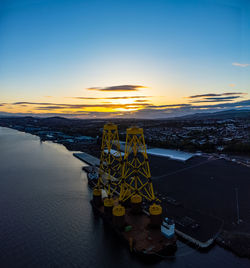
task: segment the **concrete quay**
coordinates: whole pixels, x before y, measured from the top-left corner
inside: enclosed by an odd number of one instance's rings
[[[91,155],[84,152],[80,152],[82,153],[73,153],[74,156],[80,160],[88,164],[88,165],[95,166],[99,166],[100,164],[100,160],[97,158]]]

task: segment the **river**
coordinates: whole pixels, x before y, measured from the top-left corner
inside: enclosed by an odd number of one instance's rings
[[[128,250],[112,232],[102,224],[102,220],[94,217],[90,203],[91,191],[88,187],[86,175],[82,170],[83,163],[72,155],[64,146],[50,142],[41,142],[38,137],[11,129],[0,127],[0,267],[117,267],[141,267],[146,265],[131,255]],[[177,268],[188,267],[228,267],[250,267],[250,260],[239,258],[231,253],[217,246],[213,248],[207,253],[200,253],[182,243],[178,243],[178,250],[175,258],[165,260],[153,265],[148,264],[147,267],[173,267]]]

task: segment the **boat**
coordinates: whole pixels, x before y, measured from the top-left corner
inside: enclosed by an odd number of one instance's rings
[[[139,214],[134,214],[131,207],[126,207],[125,223],[122,227],[118,227],[114,222],[110,216],[105,213],[104,204],[99,207],[91,200],[92,205],[94,210],[102,217],[104,222],[128,245],[130,252],[143,259],[149,261],[158,261],[168,257],[173,257],[177,249],[176,242],[177,238],[174,232],[174,223],[172,226],[169,222],[167,227],[163,221],[161,228],[151,226],[150,216],[143,211]],[[166,235],[165,229],[162,228],[170,228],[169,234]]]
[[[104,126],[99,171],[98,176],[94,175],[94,171],[89,173],[88,178],[90,184],[97,180],[96,184],[93,188],[93,197],[91,201],[94,210],[103,218],[104,222],[114,230],[122,240],[126,242],[131,252],[148,260],[158,260],[169,256],[173,257],[177,247],[176,242],[177,238],[174,232],[174,226],[169,223],[162,223],[163,215],[161,201],[154,193],[144,136],[142,128],[136,127],[128,128],[126,132],[126,147],[123,156],[120,152],[120,147],[117,126],[109,123]],[[170,234],[162,227],[171,229]],[[145,205],[149,208],[145,211]]]
[[[90,188],[95,188],[93,187],[97,184],[98,178],[98,174],[94,166],[92,166],[90,170],[87,172],[88,184]]]

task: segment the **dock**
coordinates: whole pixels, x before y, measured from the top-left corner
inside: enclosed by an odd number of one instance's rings
[[[204,249],[212,245],[217,237],[221,231],[223,227],[224,222],[220,219],[207,214],[200,211],[190,209],[186,207],[182,204],[171,204],[168,200],[162,202],[163,209],[164,213],[163,214],[168,217],[172,218],[175,222],[175,226],[176,234],[180,237],[201,249]]]
[[[163,213],[164,217],[169,217],[175,220],[175,225],[176,234],[180,237],[201,249],[206,248],[213,244],[214,240],[216,239],[222,228],[223,222],[217,218],[202,213],[197,211],[194,211],[185,207],[174,199],[169,197],[163,192],[159,188],[159,196],[162,201]],[[95,166],[98,173],[98,168],[100,163],[99,159],[89,154],[82,152],[84,153],[74,153],[73,155],[90,166],[83,167],[86,172],[90,172],[91,166]],[[143,212],[149,216],[148,209],[149,204],[146,203],[143,208]],[[158,188],[158,179],[155,183],[156,189]],[[155,169],[153,168],[153,174]]]
[[[74,156],[84,162],[88,164],[88,165],[95,166],[99,166],[100,164],[100,160],[97,158],[91,155],[84,152],[80,152],[82,153],[73,153]]]

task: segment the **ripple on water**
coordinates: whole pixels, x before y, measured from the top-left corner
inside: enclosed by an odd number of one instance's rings
[[[91,194],[87,186],[86,176],[81,169],[83,163],[73,157],[71,152],[67,151],[63,146],[51,143],[40,143],[39,138],[13,130],[0,127],[0,209],[1,213],[0,224],[0,267],[123,267],[141,267],[145,265],[129,254],[128,250],[117,237],[113,235],[107,227],[103,226],[102,221],[94,216],[89,201]],[[174,267],[178,268],[185,267],[250,267],[250,260],[240,259],[217,246],[206,254],[202,254],[182,243],[178,243],[178,250],[175,258],[166,260],[156,264],[152,267]]]

